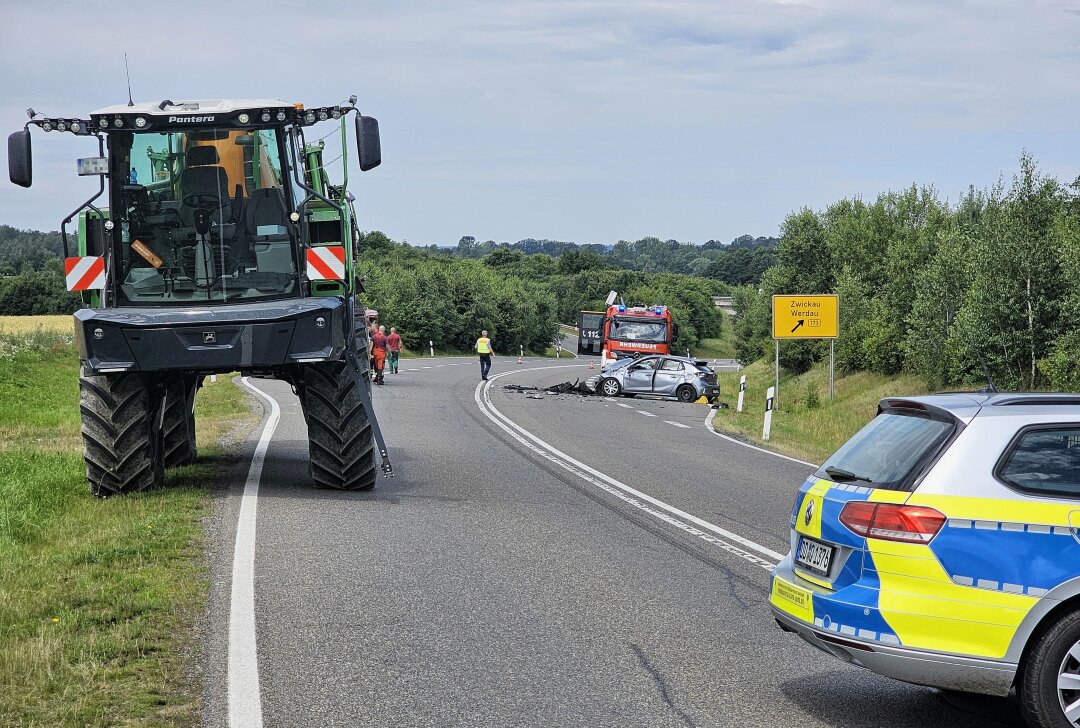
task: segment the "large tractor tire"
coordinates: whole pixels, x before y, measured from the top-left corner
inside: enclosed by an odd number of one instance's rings
[[[192,464],[196,460],[197,452],[194,411],[195,397],[200,379],[193,376],[174,380],[165,387],[163,394],[161,425],[163,445],[163,464],[166,469]]]
[[[124,373],[109,375],[80,375],[80,392],[81,430],[84,443],[84,457],[91,494],[100,497],[133,493],[161,486],[164,478],[160,429],[158,425],[156,399],[150,381],[141,374]]]
[[[308,428],[310,467],[311,476],[316,487],[350,490],[367,490],[375,485],[377,471],[372,430],[357,387],[363,385],[344,363],[322,363],[305,365],[302,403]]]

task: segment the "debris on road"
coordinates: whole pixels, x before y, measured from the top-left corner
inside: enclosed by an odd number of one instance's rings
[[[580,380],[576,379],[572,382],[568,381],[544,387],[540,387],[516,384],[507,384],[503,387],[505,391],[520,393],[525,393],[527,398],[536,399],[542,399],[544,395],[561,395],[568,394],[586,396],[594,396],[598,394],[589,389]]]

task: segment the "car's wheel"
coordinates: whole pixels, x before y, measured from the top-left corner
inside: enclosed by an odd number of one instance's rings
[[[1074,611],[1064,616],[1046,630],[1032,646],[1020,677],[1019,690],[1021,708],[1029,725],[1057,728],[1075,728],[1080,726],[1080,611]]]
[[[692,386],[683,384],[676,389],[676,396],[679,402],[690,403],[697,399],[696,392]]]
[[[606,396],[618,396],[621,392],[621,385],[615,378],[606,378],[601,381],[599,389]]]

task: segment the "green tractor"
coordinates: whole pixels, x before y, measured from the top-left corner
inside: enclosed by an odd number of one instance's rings
[[[80,401],[86,468],[91,494],[102,497],[141,491],[162,485],[165,469],[190,463],[196,458],[194,395],[206,376],[229,372],[288,381],[301,401],[308,428],[311,476],[316,486],[343,489],[373,488],[380,468],[386,477],[393,473],[371,401],[365,309],[357,297],[363,289],[355,273],[360,240],[352,194],[348,191],[349,115],[353,120],[359,167],[364,172],[381,164],[378,121],[358,113],[355,96],[340,105],[311,108],[279,100],[214,100],[128,104],[104,108],[82,118],[45,118],[28,109],[29,123],[8,138],[9,176],[14,184],[29,188],[32,181],[31,127],[96,138],[98,155],[78,160],[78,174],[100,177],[99,191],[62,222],[67,288],[81,293],[83,306],[74,316],[76,340],[81,360]],[[328,180],[323,140],[337,134],[340,129],[342,179],[336,184]],[[77,218],[78,250],[69,250],[68,225]],[[329,133],[309,143],[308,130],[324,121]]]

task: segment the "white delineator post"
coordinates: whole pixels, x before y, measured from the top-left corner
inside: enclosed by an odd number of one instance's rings
[[[433,341],[429,340],[429,348],[431,357],[434,358]]]
[[[523,345],[519,345],[519,357],[523,357]]]
[[[744,396],[746,388],[746,376],[742,375],[740,379],[737,406],[737,412],[741,413],[743,411],[744,403]]]
[[[766,394],[766,407],[764,419],[763,433],[762,437],[766,442],[770,439],[772,416],[774,403],[775,387],[769,387]]]

